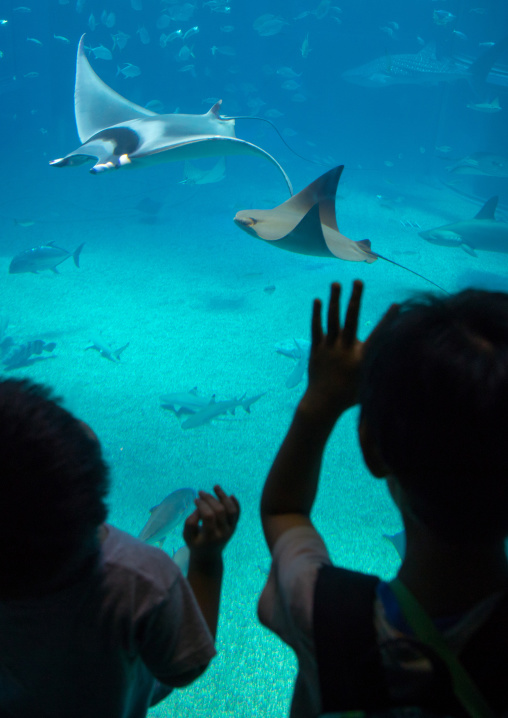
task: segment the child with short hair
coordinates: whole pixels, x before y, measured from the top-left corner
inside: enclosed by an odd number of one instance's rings
[[[222,552],[235,530],[240,508],[235,496],[227,496],[219,486],[214,487],[216,496],[199,491],[195,510],[185,523],[184,536],[191,553],[187,580],[175,564],[162,550],[149,546],[107,523],[108,470],[97,438],[90,428],[66,411],[45,387],[23,380],[0,380],[0,715],[12,718],[71,716],[75,718],[143,718],[149,709],[173,690],[193,682],[205,669],[213,656],[223,569]]]
[[[508,294],[469,290],[445,298],[429,297],[392,306],[365,344],[356,338],[363,283],[355,281],[343,327],[339,315],[340,284],[332,284],[326,335],[321,328],[321,301],[314,301],[308,387],[298,406],[290,428],[269,473],[262,496],[261,515],[265,537],[273,559],[270,576],[259,602],[259,619],[295,650],[300,665],[290,713],[293,718],[350,710],[380,711],[403,706],[417,706],[431,712],[457,716],[508,715],[508,563],[504,548],[508,525]],[[384,478],[404,523],[408,546],[396,582],[386,583],[376,577],[333,567],[323,540],[310,521],[325,445],[340,415],[359,402],[360,407],[359,438],[366,465],[374,477]],[[474,714],[449,667],[460,662],[482,708]],[[397,585],[433,626],[427,635],[419,631]],[[447,649],[440,653],[429,639],[437,630]]]

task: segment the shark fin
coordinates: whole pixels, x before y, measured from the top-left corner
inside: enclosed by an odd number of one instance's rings
[[[491,219],[491,220],[495,219],[495,211],[497,206],[498,200],[498,196],[493,196],[486,202],[474,218],[475,219],[480,220]]]

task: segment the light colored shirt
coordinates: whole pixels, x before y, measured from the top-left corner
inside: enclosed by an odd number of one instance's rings
[[[46,718],[145,718],[156,680],[173,687],[186,685],[202,673],[215,653],[213,640],[188,583],[175,563],[161,550],[147,545],[108,524],[108,535],[102,544],[99,571],[57,592],[38,599],[0,601],[0,715],[12,718],[25,718],[30,715]]]
[[[295,527],[282,534],[274,546],[270,574],[259,601],[258,612],[260,621],[294,650],[298,660],[298,669],[289,718],[313,718],[321,713],[321,704],[318,670],[313,633],[314,592],[319,569],[324,565],[331,565],[331,560],[323,540],[314,527]],[[387,584],[382,582],[378,586],[373,618],[387,683],[391,697],[402,701],[416,690],[420,690],[432,679],[432,664],[416,646],[409,647],[404,639],[412,635],[403,618],[395,598]],[[484,600],[465,614],[436,622],[451,649],[457,653],[496,607],[503,594],[496,593]]]

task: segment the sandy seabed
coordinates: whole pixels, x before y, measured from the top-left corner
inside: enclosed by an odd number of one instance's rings
[[[258,624],[255,607],[270,564],[258,517],[259,498],[266,473],[290,421],[304,383],[290,390],[284,385],[294,361],[275,352],[275,345],[309,337],[311,300],[316,296],[326,299],[331,281],[342,281],[348,294],[353,278],[360,277],[367,283],[359,333],[365,337],[390,303],[433,288],[417,277],[380,260],[370,265],[302,256],[278,250],[241,232],[231,221],[238,209],[272,207],[286,199],[283,183],[273,168],[255,160],[233,160],[222,183],[202,186],[180,186],[181,167],[167,166],[91,178],[84,167],[65,170],[27,165],[5,185],[0,208],[0,311],[9,317],[8,334],[20,342],[38,338],[57,343],[53,353],[5,376],[27,377],[53,386],[70,410],[91,424],[99,436],[112,469],[111,522],[136,536],[148,517],[148,510],[175,489],[188,486],[210,490],[216,481],[239,498],[243,509],[238,531],[227,550],[217,657],[201,679],[151,711],[153,717],[283,716],[287,713],[296,666],[291,651]],[[481,253],[477,259],[458,249],[439,248],[423,241],[407,222],[428,228],[475,215],[478,205],[437,185],[409,177],[346,172],[338,192],[337,213],[340,230],[353,239],[371,238],[374,250],[418,271],[452,292],[479,278],[502,285],[507,266],[506,254]],[[371,479],[362,463],[355,435],[356,412],[344,416],[328,446],[314,517],[335,561],[352,568],[392,576],[400,562],[394,549],[382,536],[402,528],[382,482]],[[197,387],[200,394],[224,399],[267,392],[246,414],[242,409],[195,429],[184,431],[176,415],[160,407],[159,395]],[[85,241],[79,271],[69,259],[54,273],[9,275],[10,258],[22,251],[51,241],[71,251]],[[97,335],[115,349],[129,343],[117,364],[86,348]],[[320,174],[320,169],[299,166],[291,175],[297,191]],[[155,217],[135,209],[146,196],[164,205]],[[164,545],[169,552],[183,544],[177,531]]]

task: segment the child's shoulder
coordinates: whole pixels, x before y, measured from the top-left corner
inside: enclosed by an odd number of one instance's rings
[[[102,574],[116,583],[127,584],[137,583],[144,586],[146,590],[156,593],[160,592],[167,593],[168,589],[182,578],[181,571],[175,563],[165,552],[160,549],[144,543],[126,532],[106,523],[107,535],[102,544]]]

